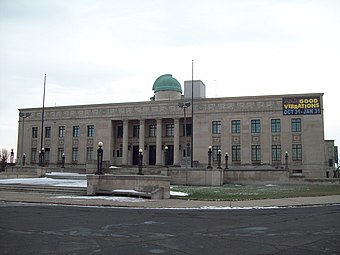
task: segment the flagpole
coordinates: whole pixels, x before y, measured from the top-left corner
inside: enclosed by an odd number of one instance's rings
[[[46,73],[44,76],[44,84],[43,95],[43,99],[42,116],[41,133],[41,147],[40,145],[41,153],[40,163],[43,167],[44,164],[43,163],[44,152],[43,148],[44,148],[43,146],[44,142],[43,144],[44,138],[43,140],[44,136],[44,119],[45,103],[45,95],[46,79]]]
[[[192,60],[192,79],[191,90],[192,94],[191,103],[191,108],[192,124],[191,141],[191,168],[193,168],[193,157],[194,149],[193,151],[194,143],[194,88],[193,84],[194,84],[193,76],[194,60]]]

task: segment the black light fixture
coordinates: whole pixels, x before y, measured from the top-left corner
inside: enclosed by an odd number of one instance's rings
[[[228,160],[229,156],[227,151],[225,154],[225,170],[228,169]]]
[[[65,155],[63,152],[62,157],[62,164],[61,168],[65,168]]]
[[[165,146],[164,149],[165,149],[164,153],[165,163],[165,167],[168,168],[168,146]]]
[[[209,146],[208,149],[208,167],[206,168],[211,169],[212,169],[211,161],[212,157],[212,146]]]
[[[139,149],[138,162],[139,169],[138,174],[139,175],[144,175],[142,170],[143,160],[143,149]]]
[[[217,169],[222,169],[221,164],[221,151],[219,148],[218,153],[218,165]]]
[[[103,142],[99,142],[98,145],[99,148],[97,150],[97,173],[98,175],[102,175],[103,174],[102,169],[103,153],[103,148],[102,150],[103,144]]]

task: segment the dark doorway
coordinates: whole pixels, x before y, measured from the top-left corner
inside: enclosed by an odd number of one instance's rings
[[[168,149],[168,165],[173,165],[174,159],[174,146],[172,145],[167,145]]]
[[[134,165],[138,165],[138,160],[139,150],[139,146],[133,146],[133,160],[132,164]]]
[[[154,145],[149,145],[149,165],[155,165],[156,163],[156,146]]]

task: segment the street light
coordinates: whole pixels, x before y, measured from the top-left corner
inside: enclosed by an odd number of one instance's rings
[[[222,169],[221,166],[221,151],[219,148],[218,153],[218,165],[217,169]]]
[[[45,165],[45,150],[43,147],[41,150],[41,167],[44,167]]]
[[[103,142],[99,142],[98,145],[99,148],[97,150],[97,174],[99,175],[103,174],[102,169],[103,153],[103,148],[102,150]]]
[[[185,167],[187,170],[187,160],[188,148],[187,143],[188,145],[187,138],[187,132],[186,115],[186,108],[190,107],[191,103],[189,102],[182,102],[178,103],[178,105],[181,109],[182,107],[184,111],[184,122],[185,138],[185,146],[186,144],[185,153]]]
[[[21,148],[20,155],[22,155],[21,158],[21,170],[22,172],[23,160],[23,155],[24,155],[23,151],[24,135],[24,124],[25,118],[31,117],[30,116],[31,114],[30,113],[26,113],[20,112],[19,114],[19,118],[20,116],[23,120],[22,132],[21,137]]]
[[[65,168],[65,155],[63,152],[62,157],[62,164],[61,168]]]
[[[166,154],[164,156],[165,160],[165,167],[168,168],[168,146],[165,146],[164,149],[165,149],[164,153]]]
[[[26,165],[25,164],[25,161],[26,157],[25,153],[23,153],[22,162],[22,166]]]
[[[228,169],[228,160],[229,156],[227,151],[225,154],[225,166],[226,164],[225,170]]]
[[[138,175],[144,175],[142,171],[143,159],[143,149],[139,149],[138,162],[139,170]]]
[[[212,167],[211,163],[212,155],[212,146],[209,146],[208,149],[208,167],[206,168],[211,169]]]

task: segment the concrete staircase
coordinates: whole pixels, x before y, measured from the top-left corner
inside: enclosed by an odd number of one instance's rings
[[[41,193],[54,194],[75,195],[86,195],[86,187],[66,187],[42,185],[34,185],[14,184],[0,184],[0,191],[20,192]]]

